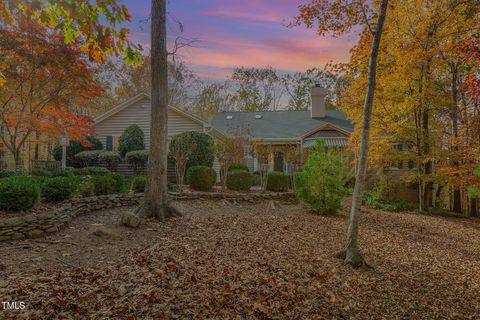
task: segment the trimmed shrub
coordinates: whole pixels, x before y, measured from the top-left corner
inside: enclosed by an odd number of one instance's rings
[[[98,159],[100,154],[107,151],[101,150],[91,150],[87,151],[83,151],[75,155],[75,159],[77,160],[81,167],[84,167],[93,166]]]
[[[145,169],[148,162],[149,152],[148,150],[137,150],[139,151],[134,151],[128,152],[125,156],[126,161],[132,166],[135,175],[139,175],[141,171]]]
[[[252,185],[255,186],[261,186],[261,177],[259,172],[257,171],[255,172],[254,172],[252,176],[253,176],[253,181]]]
[[[132,151],[142,150],[145,149],[144,140],[144,134],[141,128],[137,124],[132,124],[124,130],[122,134],[119,139],[119,151],[121,156],[124,157],[128,153]]]
[[[303,207],[317,213],[327,215],[335,214],[341,206],[341,202],[344,197],[349,194],[349,190],[346,186],[352,175],[344,158],[331,148],[325,149],[321,140],[318,140],[315,145],[311,148],[307,161],[302,172],[298,173],[296,183],[296,193]]]
[[[10,177],[0,180],[0,209],[17,211],[22,210],[27,210],[33,208],[38,203],[40,196],[40,186],[30,178],[26,177]]]
[[[94,194],[97,195],[103,195],[115,193],[117,190],[117,182],[113,176],[114,175],[107,175],[103,176],[97,176],[93,177],[91,181],[92,181],[94,188]]]
[[[131,186],[131,190],[136,193],[142,193],[145,191],[146,181],[146,177],[142,176],[137,176],[133,178]]]
[[[226,182],[227,187],[229,190],[242,191],[246,191],[250,190],[250,189],[253,184],[253,176],[250,172],[242,170],[234,170],[228,172]]]
[[[86,167],[82,168],[77,168],[73,170],[73,174],[77,176],[99,176],[110,175],[111,173],[107,168],[101,167]]]
[[[189,182],[190,187],[195,190],[207,191],[212,189],[215,184],[216,180],[216,174],[215,170],[207,166],[193,166],[188,169],[187,174],[187,178]]]
[[[87,146],[78,141],[72,140],[70,141],[69,146],[67,146],[66,154],[67,166],[73,167],[77,167],[80,165],[76,159],[75,160],[75,155],[83,151],[90,150],[102,150],[103,146],[101,142],[96,138],[90,136],[86,136],[85,138]],[[59,144],[54,147],[53,154],[56,161],[61,161],[62,157],[62,148]]]
[[[64,169],[60,168],[56,168],[58,169],[55,169],[51,172],[53,177],[70,177],[74,176],[74,172],[73,168],[68,168]]]
[[[124,188],[125,182],[125,177],[121,174],[115,173],[111,175],[113,176],[112,177],[115,181],[115,191],[118,192],[122,192]]]
[[[116,170],[121,159],[120,155],[116,152],[110,151],[106,151],[99,154],[98,159],[100,161],[112,172],[116,171]]]
[[[186,166],[187,169],[194,166],[203,166],[212,167],[215,156],[214,153],[214,142],[212,138],[207,133],[193,131],[189,131],[180,134],[176,136],[178,140],[188,145],[191,145],[193,149]]]
[[[289,178],[285,173],[273,171],[268,173],[267,184],[266,188],[267,190],[277,192],[288,191],[289,185],[290,185]]]
[[[243,171],[250,172],[249,168],[246,165],[242,164],[231,164],[228,168],[229,173],[230,171],[239,170]]]
[[[65,200],[70,198],[70,197],[74,192],[76,188],[77,182],[76,180],[69,177],[56,177],[52,178],[47,178],[41,186],[41,192],[43,197],[48,201],[56,202]]]

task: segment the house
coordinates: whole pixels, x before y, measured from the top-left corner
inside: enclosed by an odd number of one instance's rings
[[[348,140],[353,130],[353,124],[348,120],[343,112],[336,110],[326,110],[325,105],[326,89],[317,86],[312,89],[312,110],[298,111],[235,112],[223,112],[215,114],[213,119],[207,123],[184,111],[173,107],[169,107],[168,120],[168,137],[170,138],[182,132],[191,131],[205,132],[218,139],[236,135],[238,131],[247,132],[250,143],[254,146],[261,145],[268,145],[271,152],[269,170],[289,172],[289,168],[285,153],[285,147],[297,147],[301,155],[305,154],[312,145],[320,138],[324,140],[325,145],[341,149],[347,146]],[[130,124],[138,124],[145,134],[145,144],[147,149],[149,145],[150,119],[150,97],[147,93],[142,92],[96,118],[93,127],[95,135],[103,144],[107,150],[116,151],[118,146],[119,137]],[[254,155],[247,151],[243,162],[253,171],[258,170],[258,161]],[[215,161],[214,167],[218,170],[218,163]]]
[[[338,110],[325,109],[326,89],[316,85],[312,90],[312,103],[311,110],[299,111],[275,111],[253,112],[223,112],[215,114],[211,122],[211,126],[226,136],[234,136],[241,132],[248,135],[253,146],[268,145],[270,151],[268,170],[288,172],[290,167],[287,160],[286,149],[293,147],[297,149],[300,155],[308,154],[308,149],[315,144],[316,140],[323,139],[325,145],[343,150],[347,145],[349,137],[353,131],[353,124],[347,119],[345,114]],[[253,172],[259,169],[258,160],[254,154],[250,155],[246,153],[244,162]]]

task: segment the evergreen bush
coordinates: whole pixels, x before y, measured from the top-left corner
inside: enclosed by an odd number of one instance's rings
[[[238,164],[232,164],[228,167],[228,171],[230,171],[239,170],[248,172],[250,171],[247,165],[236,163]]]
[[[75,158],[78,163],[80,167],[87,167],[92,166],[96,163],[99,158],[100,154],[105,152],[107,151],[101,150],[89,150],[87,151],[83,151],[79,153],[75,154]]]
[[[312,211],[320,214],[329,215],[335,214],[341,206],[341,202],[344,197],[349,194],[349,190],[346,186],[352,175],[344,159],[337,152],[330,148],[325,149],[322,141],[318,140],[314,146],[310,148],[308,158],[303,170],[298,174],[296,184],[296,192],[302,206]]]
[[[98,159],[101,162],[112,172],[116,171],[116,170],[121,159],[120,155],[116,152],[110,151],[106,151],[99,154]]]
[[[132,124],[124,130],[122,134],[119,139],[119,151],[121,156],[124,157],[129,152],[141,150],[145,149],[144,140],[144,133],[140,127],[136,124]]]
[[[212,138],[208,134],[201,132],[191,131],[189,132],[185,132],[177,136],[179,141],[184,141],[182,142],[186,144],[191,145],[193,149],[189,157],[186,167],[187,169],[193,166],[203,166],[212,167],[215,156],[214,153],[214,142]]]
[[[18,211],[31,209],[38,203],[40,196],[40,189],[39,184],[34,182],[30,177],[10,177],[0,180],[0,209]]]
[[[243,170],[234,170],[228,172],[227,175],[226,185],[229,190],[242,191],[249,191],[253,184],[253,176],[250,172]]]
[[[85,136],[86,144],[75,140],[71,140],[66,150],[66,158],[67,166],[72,167],[77,167],[81,164],[75,159],[75,155],[83,151],[92,150],[102,150],[103,146],[101,142],[97,138],[89,136]],[[54,159],[58,161],[62,161],[62,148],[60,145],[56,145],[53,151]]]
[[[94,188],[94,194],[97,195],[103,195],[115,193],[117,192],[117,182],[113,176],[114,175],[106,175],[102,176],[97,176],[93,177],[91,181],[92,181]]]
[[[86,167],[82,168],[77,168],[73,170],[73,174],[77,176],[97,176],[110,175],[111,173],[107,168],[101,167]]]
[[[47,201],[56,202],[65,200],[70,198],[73,193],[75,192],[78,181],[69,177],[56,177],[52,178],[49,178],[44,181],[41,186],[41,191],[42,195]]]
[[[142,193],[145,191],[146,181],[146,177],[142,176],[137,176],[133,178],[131,186],[131,190],[136,193]]]
[[[217,176],[215,170],[207,166],[193,166],[188,169],[187,174],[187,179],[191,188],[195,190],[207,191],[212,189],[215,184]]]
[[[266,188],[267,190],[277,192],[288,191],[289,185],[290,185],[289,178],[287,175],[281,172],[280,172],[273,171],[268,173],[267,183]]]
[[[135,175],[141,174],[139,173],[146,168],[148,162],[149,152],[148,150],[137,150],[139,151],[134,151],[128,152],[125,156],[126,161],[132,166]]]

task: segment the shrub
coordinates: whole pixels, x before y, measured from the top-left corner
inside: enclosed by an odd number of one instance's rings
[[[255,186],[261,186],[261,177],[259,172],[257,171],[253,173],[253,181],[252,185]]]
[[[375,190],[370,190],[365,192],[364,199],[365,203],[370,206],[374,208],[386,211],[396,212],[405,211],[413,211],[415,208],[415,206],[403,199],[398,199],[382,200],[378,198],[378,195]]]
[[[186,167],[187,169],[193,166],[203,166],[212,167],[215,156],[214,155],[214,143],[212,138],[207,134],[202,132],[190,131],[181,134],[177,136],[179,140],[183,141],[183,143],[193,146],[192,149],[193,149],[189,157]]]
[[[77,176],[88,176],[86,175],[95,176],[99,176],[110,175],[111,173],[107,168],[101,167],[85,167],[83,168],[77,168],[73,170],[73,174]]]
[[[247,166],[243,164],[232,164],[228,167],[228,171],[232,171],[237,170],[237,171],[239,170],[248,172],[250,171],[248,167],[249,166]]]
[[[88,180],[87,181],[83,181],[79,186],[78,189],[78,193],[84,197],[88,197],[94,195],[94,187],[95,189],[93,182],[92,182]]]
[[[53,178],[48,178],[41,186],[41,192],[43,197],[48,201],[56,202],[65,200],[69,198],[74,192],[76,188],[77,181],[69,177],[55,177]]]
[[[141,128],[137,124],[132,124],[124,130],[122,134],[119,139],[119,151],[121,156],[124,157],[128,153],[134,151],[141,150],[145,149],[144,140],[144,134]]]
[[[74,176],[74,172],[73,168],[68,168],[64,169],[60,168],[57,168],[53,170],[52,169],[52,173],[51,171],[53,177],[70,177]]]
[[[0,169],[0,179],[2,178],[6,178],[17,175],[17,173],[15,171]]]
[[[122,192],[124,188],[125,182],[125,178],[122,174],[115,173],[111,175],[113,176],[112,177],[115,181],[115,192]]]
[[[103,150],[91,150],[87,151],[83,151],[75,155],[75,159],[77,160],[81,167],[84,167],[93,166],[98,159],[99,159],[99,155],[104,152],[106,152]]]
[[[30,178],[26,177],[10,177],[0,180],[0,209],[17,211],[22,210],[27,210],[33,208],[37,204],[40,197],[40,186]]]
[[[206,191],[211,190],[215,184],[216,180],[216,174],[215,170],[209,167],[205,166],[193,166],[188,169],[187,173],[187,177],[189,184],[192,189]]]
[[[375,208],[387,211],[397,212],[402,211],[411,211],[415,209],[415,206],[406,200],[401,198],[402,190],[408,187],[405,184],[386,175],[382,174],[379,179],[375,181],[375,185],[372,189],[365,192],[364,200],[366,204]]]
[[[149,151],[147,150],[141,150],[137,151],[134,151],[128,152],[125,156],[126,161],[132,166],[135,175],[141,174],[140,173],[142,169],[143,171],[148,162]]]
[[[285,173],[273,171],[268,173],[267,183],[266,188],[267,190],[276,192],[287,191],[290,185],[289,178]]]
[[[116,152],[110,151],[107,151],[100,153],[98,157],[99,161],[100,161],[105,164],[105,165],[111,172],[116,171],[116,170],[121,159],[120,155]]]
[[[52,171],[42,168],[36,168],[31,170],[30,174],[33,176],[49,177],[53,176]]]
[[[90,150],[103,150],[103,145],[97,138],[86,136],[85,139],[87,143],[83,143],[79,141],[71,140],[67,147],[66,154],[67,166],[76,167],[80,165],[76,159],[75,160],[75,155],[83,151]],[[61,161],[62,157],[62,148],[59,144],[54,147],[53,154],[56,161]],[[85,145],[88,144],[88,146]]]
[[[227,187],[230,190],[241,191],[249,191],[253,183],[253,176],[250,172],[242,170],[234,170],[228,172],[227,177],[226,183]]]
[[[113,176],[114,175],[106,175],[104,176],[96,176],[92,178],[92,182],[94,187],[94,194],[97,195],[102,195],[115,193],[117,190],[117,182]]]
[[[321,140],[318,140],[316,144],[311,149],[307,161],[302,172],[298,173],[296,184],[296,192],[302,206],[317,213],[328,215],[329,214],[335,214],[341,206],[341,201],[350,192],[346,185],[351,178],[351,173],[344,159],[336,152],[332,148],[325,149]]]
[[[146,181],[146,177],[142,176],[138,176],[133,178],[131,186],[131,190],[135,192],[136,193],[142,193],[145,191]]]

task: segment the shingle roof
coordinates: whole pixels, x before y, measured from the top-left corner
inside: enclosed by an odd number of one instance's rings
[[[353,132],[353,124],[347,119],[345,114],[338,110],[327,110],[325,118],[311,118],[310,111],[276,111],[254,112],[226,112],[216,113],[210,124],[215,128],[226,135],[234,134],[237,129],[246,129],[254,139],[263,139],[282,140],[297,139],[314,130],[327,124],[331,124],[349,132]]]

